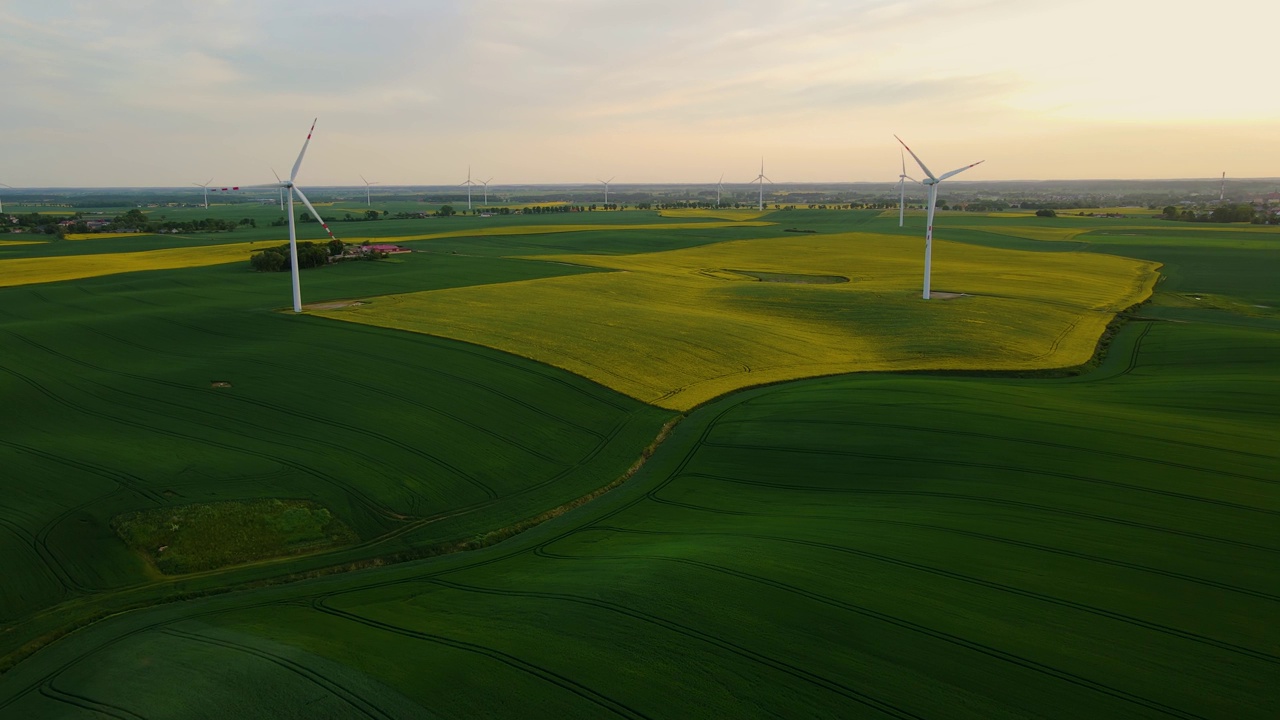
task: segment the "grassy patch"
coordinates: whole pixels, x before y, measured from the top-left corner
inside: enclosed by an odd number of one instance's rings
[[[355,533],[326,509],[313,502],[304,500],[260,499],[197,504],[153,509],[124,514],[114,519],[112,526],[127,544],[150,559],[161,572],[171,574],[196,572],[351,543],[358,539]]]

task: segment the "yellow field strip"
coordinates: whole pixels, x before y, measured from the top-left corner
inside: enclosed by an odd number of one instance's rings
[[[360,243],[367,240],[372,243],[383,242],[404,242],[461,237],[527,235],[596,231],[674,230],[689,229],[716,229],[736,227],[762,227],[776,224],[771,222],[758,221],[754,222],[693,222],[683,223],[609,224],[590,225],[584,224],[480,227],[475,229],[392,237],[342,238],[346,243]]]
[[[235,262],[247,262],[252,252],[275,245],[271,240],[220,245],[132,252],[0,260],[0,287],[5,287],[85,278],[113,274],[151,270],[172,269],[204,266]]]
[[[763,211],[752,209],[728,208],[712,209],[690,208],[662,209],[658,214],[663,217],[674,218],[713,218],[732,221],[747,221],[754,220],[772,212],[768,210]]]
[[[0,240],[0,246],[19,246],[39,244],[44,244],[48,241],[40,240]]]
[[[919,298],[922,257],[918,238],[848,232],[837,235],[735,241],[673,251],[623,256],[559,255],[536,259],[595,266],[614,271],[374,298],[362,305],[313,313],[332,318],[447,337],[497,348],[568,370],[655,405],[683,411],[732,390],[763,383],[854,371],[942,369],[1029,370],[1073,366],[1088,360],[1103,329],[1117,311],[1149,297],[1157,276],[1155,263],[1090,253],[1032,253],[945,242],[935,244],[934,289],[961,296],[925,302]],[[811,276],[843,276],[849,283],[803,284]],[[793,282],[756,282],[748,273],[771,274]]]

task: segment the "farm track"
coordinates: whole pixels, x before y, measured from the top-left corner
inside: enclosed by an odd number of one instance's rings
[[[876,495],[937,498],[949,500],[956,500],[1029,510],[1070,517],[1075,517],[1157,532],[1270,553],[1280,553],[1280,549],[1231,539],[1098,514],[1045,505],[985,496],[931,491],[829,488],[816,486],[802,486],[754,481],[697,473],[690,473],[684,476],[702,476],[723,481],[798,491],[876,496]],[[747,513],[701,506],[664,499],[655,494],[651,499],[659,503],[704,511],[734,515]]]
[[[41,695],[57,702],[85,710],[96,715],[102,715],[119,720],[148,720],[147,718],[120,707],[93,700],[86,697],[61,690],[53,686],[52,681],[41,686],[39,690]]]
[[[708,442],[704,446],[726,449],[749,450],[761,450],[771,452],[823,455],[949,466],[978,468],[1003,471],[1027,475],[1036,475],[1080,482],[1097,484],[1111,487],[1222,507],[1238,511],[1280,516],[1280,511],[1194,495],[1069,473],[982,462],[935,458],[912,457],[899,455],[828,449],[801,448],[782,446],[752,445]]]
[[[758,652],[683,624],[621,605],[597,599],[559,593],[505,590],[472,586],[437,579],[430,581],[438,585],[465,592],[509,597],[550,600],[589,606],[631,618],[663,629],[693,641],[713,646],[747,660],[811,684],[823,690],[834,693],[891,717],[900,718],[918,718],[922,717],[867,693],[861,692],[838,681],[787,662]],[[534,552],[540,556],[556,559],[574,559],[569,556],[550,555],[543,547]]]
[[[395,720],[392,716],[383,711],[370,701],[348,690],[339,682],[333,680],[313,669],[285,657],[262,649],[220,638],[179,630],[173,627],[167,627],[160,632],[170,636],[223,648],[250,655],[269,662],[322,689],[331,696],[338,699],[370,720]]]
[[[583,699],[610,713],[621,717],[648,720],[649,716],[560,674],[497,649],[440,635],[408,629],[331,607],[321,599],[315,599],[311,605],[315,610],[338,618],[411,639],[426,641],[488,658],[508,667],[546,682]]]
[[[1106,618],[1167,635],[1204,644],[1243,656],[1280,665],[1280,656],[1135,617],[1103,608],[960,573],[854,548],[828,543],[762,534],[694,531],[671,532],[628,529],[611,527],[612,531],[629,534],[659,536],[693,536],[742,538],[775,542],[837,552],[904,568],[1039,601]],[[592,558],[619,560],[634,556],[615,556],[593,555]],[[652,556],[652,559],[669,560],[668,557]],[[548,551],[544,549],[539,552],[545,557]],[[563,556],[569,560],[573,556]]]
[[[753,583],[777,589],[845,611],[951,644],[1058,680],[1180,718],[1197,718],[1201,717],[1066,671],[983,644],[860,605],[819,593],[793,584],[704,561],[655,555],[602,555],[582,556],[564,555],[551,552],[543,545],[535,552],[541,557],[554,560],[580,561],[589,562],[595,560],[629,561],[638,559],[655,560],[684,565],[733,577]],[[593,526],[593,529],[627,533],[645,533],[611,526]],[[667,534],[655,532],[646,534]]]
[[[472,485],[492,499],[497,497],[496,492],[489,486],[452,464],[405,442],[359,427],[342,426],[342,431],[361,435],[369,439],[388,443],[443,468],[457,477]],[[201,391],[186,384],[173,382],[108,368],[64,354],[10,331],[6,333],[38,349],[72,363],[103,374],[126,378],[146,384],[155,384],[188,393]],[[222,395],[232,401],[246,404],[267,412],[278,413],[338,429],[331,419],[296,409],[285,408],[241,395]],[[229,426],[195,422],[211,430],[251,438],[247,433],[229,430]],[[149,402],[174,403],[149,396],[138,395],[99,383],[95,383],[114,392],[133,395]],[[206,409],[180,405],[187,410],[217,415]],[[343,486],[351,494],[364,495],[348,483]],[[317,441],[298,434],[293,434],[296,438],[310,442]],[[279,428],[273,428],[276,433],[292,434]],[[370,504],[377,504],[371,498],[364,496]],[[365,456],[372,463],[377,462],[374,457]],[[229,420],[229,416],[217,416]]]
[[[1280,479],[1269,478],[1143,456],[1085,446],[963,430],[915,425],[906,425],[869,421],[845,420],[816,420],[788,419],[784,420],[769,420],[771,424],[788,425],[810,425],[818,427],[861,427],[879,430],[896,430],[914,433],[933,434],[989,440],[1005,443],[1030,445],[1065,450],[1075,454],[1085,454],[1116,458],[1222,476],[1276,485],[1280,485]],[[734,421],[741,424],[753,424],[752,420]],[[1257,454],[1250,454],[1256,457],[1263,457]]]

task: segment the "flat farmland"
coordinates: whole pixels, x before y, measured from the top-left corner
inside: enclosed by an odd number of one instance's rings
[[[1049,254],[999,250],[942,242],[935,249],[934,303],[919,301],[920,248],[918,241],[864,232],[829,235],[736,241],[665,252],[625,256],[561,255],[534,259],[613,271],[525,282],[376,298],[358,306],[317,312],[326,317],[451,337],[501,349],[572,371],[649,403],[682,411],[741,387],[809,376],[871,370],[1036,370],[1068,367],[1087,362],[1104,327],[1117,311],[1148,298],[1156,278],[1154,264],[1091,254]]]
[[[0,573],[22,581],[0,583],[0,717],[283,717],[299,711],[325,717],[1192,717],[1271,718],[1280,703],[1277,556],[1280,551],[1280,314],[1275,310],[1280,234],[1119,219],[1072,219],[1080,235],[1052,240],[1056,218],[946,218],[935,252],[935,288],[961,297],[920,302],[921,219],[811,210],[765,214],[768,225],[445,236],[407,241],[421,253],[303,273],[306,302],[372,300],[349,316],[403,299],[493,291],[489,312],[511,312],[510,288],[591,281],[596,291],[562,296],[559,330],[570,335],[602,305],[626,321],[658,306],[676,327],[692,306],[739,318],[828,325],[783,339],[746,324],[747,340],[805,347],[884,315],[882,334],[837,348],[849,354],[916,341],[918,353],[996,352],[978,319],[1031,336],[1069,316],[1108,318],[1142,296],[1101,359],[1076,376],[860,372],[722,391],[684,413],[639,400],[572,371],[440,334],[276,312],[287,300],[288,274],[256,275],[240,264],[146,271],[0,288],[0,390],[9,408],[0,435]],[[168,576],[111,530],[118,517],[176,518],[237,504],[327,511],[359,538],[337,548]],[[123,238],[5,249],[18,254],[120,252]],[[937,327],[922,311],[953,317],[967,332]],[[461,301],[431,308],[437,316],[476,312]],[[688,216],[616,222],[623,225],[693,222]],[[274,529],[303,534],[283,513]],[[636,345],[658,361],[661,345]],[[1034,354],[1036,340],[1008,350]]]

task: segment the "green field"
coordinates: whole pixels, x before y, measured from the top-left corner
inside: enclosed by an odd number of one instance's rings
[[[13,411],[0,422],[0,651],[10,669],[0,678],[0,717],[1055,717],[1272,717],[1280,698],[1280,575],[1280,411],[1280,235],[1245,228],[1153,227],[1151,219],[972,218],[940,220],[939,239],[985,249],[1124,256],[1163,264],[1155,294],[1110,340],[1106,359],[1077,377],[864,373],[762,386],[725,395],[686,414],[633,477],[638,461],[673,414],[551,366],[455,340],[275,311],[287,303],[288,275],[255,275],[242,265],[156,270],[0,289],[0,391]],[[805,211],[764,216],[776,226],[611,230],[419,240],[397,261],[340,265],[303,274],[306,302],[601,276],[599,268],[516,256],[597,256],[594,265],[643,264],[669,251],[714,253],[733,240],[786,241],[785,227],[918,238],[921,228],[876,213]],[[142,510],[167,519],[190,509],[279,499],[323,506],[359,538],[339,547],[169,576],[115,535],[111,524]],[[125,251],[136,238],[0,247],[2,258]],[[773,275],[827,274],[786,264],[732,263],[715,267]],[[691,221],[631,212],[582,214],[582,222],[618,217],[630,224]],[[282,538],[315,539],[320,514],[289,524]],[[1057,240],[1053,227],[1086,230]],[[440,220],[449,231],[473,218]]]

